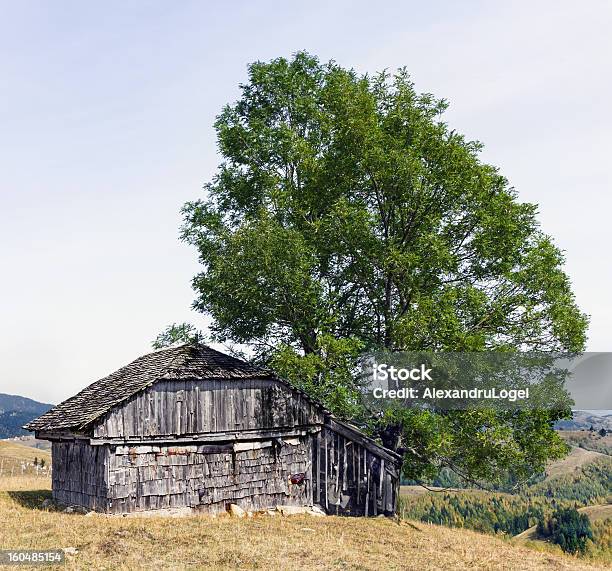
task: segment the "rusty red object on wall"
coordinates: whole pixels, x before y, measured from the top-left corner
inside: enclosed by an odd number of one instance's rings
[[[167,453],[168,456],[175,456],[188,455],[189,452],[186,449],[182,448],[168,448]]]
[[[290,476],[290,480],[291,484],[295,484],[300,485],[304,483],[305,479],[305,473],[297,473]]]

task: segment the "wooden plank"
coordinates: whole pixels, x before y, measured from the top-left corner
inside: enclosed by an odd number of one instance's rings
[[[329,417],[326,420],[326,425],[332,430],[358,443],[368,450],[372,453],[393,463],[400,463],[402,459],[401,455],[400,455],[377,444],[376,442],[364,435],[356,429]]]
[[[326,511],[329,510],[328,487],[329,478],[328,451],[328,437],[329,433],[327,430],[324,435],[324,451],[325,465],[324,463],[325,471],[324,469],[325,477],[325,481],[324,485],[325,493],[325,507]]]
[[[321,439],[321,433],[317,431],[314,442],[314,447],[315,451],[313,455],[313,476],[314,487],[313,502],[318,504],[320,503],[321,487],[320,453]]]

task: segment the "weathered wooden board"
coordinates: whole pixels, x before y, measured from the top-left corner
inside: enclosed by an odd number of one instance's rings
[[[102,439],[115,438],[176,437],[224,432],[285,428],[322,424],[323,412],[302,394],[279,381],[268,379],[247,379],[243,380],[168,380],[159,382],[110,410],[93,428],[93,437]]]
[[[327,423],[317,440],[316,468],[314,498],[328,513],[341,515],[374,516],[380,514],[391,515],[395,513],[398,499],[401,461],[397,455],[388,451],[377,450],[368,438],[352,438],[354,430],[337,422]]]
[[[109,449],[104,447],[93,447],[83,440],[52,442],[52,481],[53,497],[56,502],[66,505],[79,505],[101,511],[108,511],[108,487],[107,472],[109,456]]]

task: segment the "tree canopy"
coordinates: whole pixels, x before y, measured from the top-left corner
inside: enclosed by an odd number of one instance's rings
[[[550,428],[554,414],[544,411],[507,414],[402,412],[371,419],[361,405],[352,369],[357,355],[367,351],[583,350],[588,320],[576,305],[560,251],[538,226],[536,205],[523,203],[498,169],[479,160],[480,143],[467,140],[442,121],[447,102],[416,91],[406,70],[367,76],[301,52],[292,57],[251,64],[238,101],[225,107],[215,122],[222,161],[203,198],[185,205],[182,238],[197,247],[202,269],[192,282],[197,293],[195,308],[212,316],[211,330],[217,339],[252,346],[257,357],[319,398],[339,414],[358,421],[390,446],[407,448],[406,470],[413,478],[444,464],[478,477],[492,478],[503,467],[522,465],[528,471],[565,450]]]

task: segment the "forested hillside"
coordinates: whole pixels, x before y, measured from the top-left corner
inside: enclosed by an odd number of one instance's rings
[[[514,536],[544,521],[548,521],[556,510],[564,508],[582,508],[586,506],[603,505],[612,502],[612,459],[603,457],[595,461],[576,467],[572,471],[542,480],[515,494],[477,490],[444,490],[421,494],[407,493],[401,497],[400,513],[403,518],[455,527],[472,529],[481,532]],[[592,553],[609,554],[610,534],[610,519],[593,523]],[[597,508],[588,508],[589,516],[597,514]]]
[[[29,433],[21,428],[26,423],[50,409],[54,405],[39,402],[22,396],[4,394],[0,393],[0,439],[9,438],[27,434]]]

